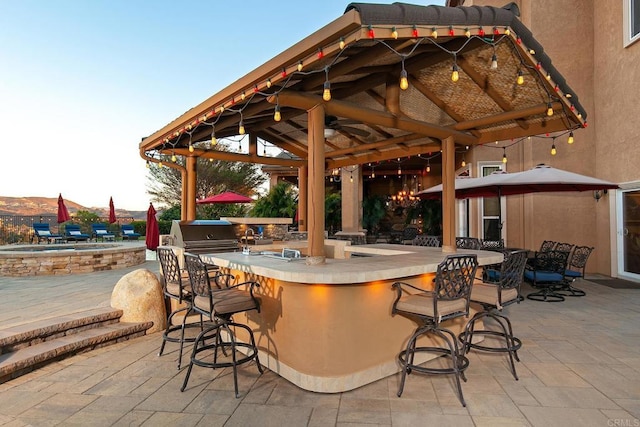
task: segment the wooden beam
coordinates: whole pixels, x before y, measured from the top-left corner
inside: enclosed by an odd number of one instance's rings
[[[327,157],[327,164],[329,168],[333,168],[353,165],[356,164],[363,164],[371,162],[383,161],[397,158],[417,155],[440,150],[440,144],[436,144],[432,145],[419,145],[409,146],[407,150],[403,149],[396,149],[381,151],[365,153],[355,156],[355,159],[351,158],[340,158],[336,159]]]
[[[515,128],[507,129],[502,129],[494,131],[485,132],[480,139],[479,144],[483,144],[491,142],[520,138],[524,137],[556,132],[565,131],[573,127],[568,126],[566,116],[555,113],[553,117],[561,116],[555,119],[545,119],[544,121],[530,125],[528,129]]]
[[[388,113],[367,108],[359,107],[349,102],[334,100],[328,102],[324,102],[321,97],[302,93],[284,91],[279,94],[279,100],[280,104],[307,110],[313,108],[313,106],[323,104],[327,114],[329,114],[387,127],[400,129],[408,132],[417,133],[427,136],[439,139],[443,139],[450,136],[460,143],[470,145],[477,143],[477,138],[465,133],[460,132],[452,129],[407,118],[396,117]],[[275,97],[269,97],[269,102],[275,102]]]
[[[395,137],[372,143],[368,143],[357,147],[353,147],[332,151],[325,154],[328,157],[334,157],[345,156],[349,154],[355,154],[383,148],[400,143],[412,141],[418,139],[424,138],[423,135],[417,134],[402,135],[404,136]]]
[[[474,120],[460,122],[451,127],[458,130],[465,130],[489,126],[498,123],[509,121],[511,121],[530,116],[542,114],[546,114],[548,108],[548,104],[539,104],[539,105],[523,109],[510,111],[489,116]],[[562,106],[560,102],[555,102],[551,104],[554,111],[561,110]],[[526,131],[526,128],[522,128],[523,131]]]
[[[205,150],[196,148],[192,154],[187,148],[181,148],[179,149],[171,150],[171,152],[175,152],[176,155],[181,155],[187,157],[187,159],[191,157],[199,157],[209,159],[237,162],[276,165],[281,166],[298,167],[305,164],[304,160],[290,159],[285,159],[273,157],[266,157],[255,155],[251,155],[213,150]]]

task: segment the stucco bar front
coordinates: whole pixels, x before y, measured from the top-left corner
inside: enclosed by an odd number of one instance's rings
[[[262,364],[303,389],[317,392],[330,393],[350,390],[396,373],[399,369],[396,358],[417,325],[403,316],[391,316],[391,310],[395,295],[391,284],[401,280],[429,290],[434,273],[446,254],[439,248],[390,245],[347,246],[344,251],[366,253],[371,256],[345,259],[327,259],[326,264],[310,266],[303,261],[288,262],[259,255],[245,255],[239,252],[200,255],[207,262],[211,262],[238,276],[240,281],[253,280],[260,284],[261,313],[250,312],[235,316],[234,320],[248,324],[254,332]],[[502,253],[482,251],[462,251],[458,253],[477,253],[480,266],[502,262]],[[464,325],[465,319],[444,324],[457,333]]]

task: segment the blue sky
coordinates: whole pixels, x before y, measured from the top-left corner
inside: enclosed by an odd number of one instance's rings
[[[228,1],[214,0],[187,1],[153,0],[0,0],[0,137],[2,153],[0,164],[0,196],[24,196],[63,197],[88,207],[107,207],[111,196],[117,209],[146,210],[149,203],[145,164],[138,154],[138,145],[142,137],[149,135],[189,109],[318,29],[342,15],[349,1],[330,0],[305,2],[284,0],[275,3],[255,0]],[[435,0],[417,4],[445,4]],[[392,2],[369,0],[370,4]]]

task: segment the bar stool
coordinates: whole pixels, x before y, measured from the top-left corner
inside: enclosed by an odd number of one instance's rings
[[[232,367],[235,393],[238,399],[237,366],[255,360],[259,371],[262,375],[263,369],[259,362],[258,353],[252,330],[246,325],[234,322],[231,318],[234,314],[251,310],[260,311],[259,301],[254,294],[254,288],[260,285],[256,282],[250,281],[234,285],[216,283],[212,285],[206,266],[200,258],[196,255],[185,253],[185,263],[188,271],[193,294],[193,310],[209,317],[213,324],[205,329],[197,336],[193,347],[189,366],[181,390],[185,391],[193,365],[212,368]],[[238,341],[235,332],[239,328],[246,332],[249,342]],[[213,278],[215,280],[228,276],[220,275]],[[238,348],[244,349],[245,353],[238,354]],[[219,359],[218,350],[222,352],[223,358]]]
[[[459,351],[457,338],[453,332],[440,326],[440,322],[464,316],[468,317],[471,288],[477,268],[477,255],[448,255],[438,266],[434,282],[434,291],[427,291],[403,282],[395,282],[392,287],[397,291],[397,296],[393,304],[392,314],[398,313],[412,319],[418,318],[421,323],[409,339],[406,349],[398,355],[398,359],[402,369],[401,379],[398,394],[399,398],[402,394],[406,377],[413,371],[432,374],[454,374],[458,397],[463,406],[466,406],[461,388],[460,377],[465,381],[464,370],[469,366],[469,360]],[[429,353],[450,358],[450,366],[443,368],[424,366],[414,363],[414,356],[420,353]],[[447,347],[416,347],[416,340],[423,335],[433,335],[442,339]],[[410,289],[419,292],[410,294]]]
[[[187,272],[180,269],[178,258],[172,249],[168,248],[158,247],[157,252],[163,275],[163,293],[168,302],[173,300],[182,306],[170,312],[167,318],[167,326],[162,337],[162,343],[159,351],[158,356],[162,356],[166,342],[180,343],[180,350],[178,358],[178,369],[180,369],[184,344],[186,342],[195,342],[195,337],[185,338],[185,329],[188,327],[199,327],[203,330],[202,317],[200,314],[200,323],[187,323],[187,319],[190,314],[195,314],[192,305],[191,290]],[[178,325],[173,325],[173,318],[182,312],[183,316],[181,323]],[[179,330],[179,335],[173,334]]]
[[[517,352],[522,346],[521,340],[514,336],[511,323],[508,317],[500,313],[504,307],[521,301],[520,294],[520,287],[523,280],[524,271],[527,261],[527,250],[503,251],[504,259],[499,270],[486,269],[481,280],[475,279],[470,296],[471,302],[479,303],[484,309],[476,313],[467,324],[464,332],[458,336],[463,345],[463,354],[467,354],[472,349],[490,352],[508,352],[511,371],[515,379],[518,380],[514,362],[514,358],[519,361]],[[505,346],[493,346],[474,343],[472,339],[476,336],[494,336],[504,338]],[[492,319],[499,325],[500,330],[476,329],[476,321]]]

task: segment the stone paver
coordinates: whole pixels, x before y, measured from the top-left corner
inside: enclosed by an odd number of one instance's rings
[[[524,342],[517,368],[520,380],[513,380],[503,355],[472,352],[463,389],[468,406],[464,409],[458,401],[450,378],[413,374],[408,377],[402,398],[397,397],[398,375],[392,376],[351,391],[335,394],[320,394],[301,390],[268,370],[261,377],[252,363],[239,368],[240,399],[234,398],[232,378],[228,369],[214,371],[194,366],[188,389],[180,391],[186,369],[176,370],[177,348],[168,344],[164,356],[157,356],[162,334],[156,333],[71,357],[0,385],[0,426],[28,425],[101,426],[343,426],[366,425],[408,426],[418,425],[459,426],[632,426],[640,424],[640,290],[608,288],[584,281],[578,286],[587,291],[587,296],[555,304],[528,301],[507,309],[517,334]],[[65,277],[0,278],[0,329],[33,319],[37,312],[43,318],[64,314],[65,306],[59,299],[70,301],[67,309],[71,312],[107,305],[113,286],[130,269]],[[157,263],[147,262],[143,267],[157,272]],[[29,310],[17,309],[14,305],[27,303]]]

